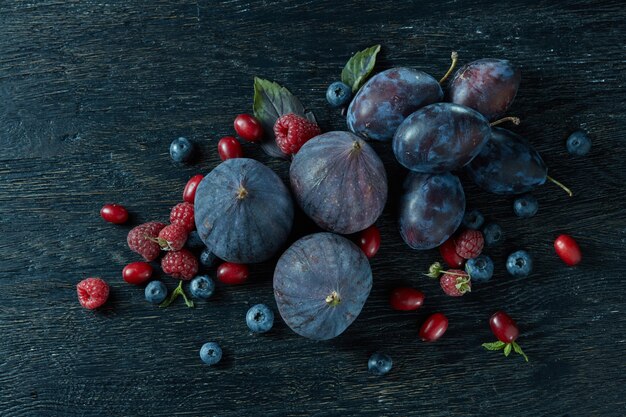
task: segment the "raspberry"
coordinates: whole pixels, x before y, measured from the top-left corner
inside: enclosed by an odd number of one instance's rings
[[[189,232],[195,229],[194,208],[193,204],[185,202],[184,203],[180,203],[173,207],[170,214],[170,224],[177,224],[182,226]]]
[[[166,254],[161,261],[161,265],[163,272],[175,278],[183,280],[190,280],[197,274],[198,268],[198,261],[191,252],[186,249],[184,249],[177,251],[171,251]]]
[[[466,229],[456,238],[455,245],[456,253],[464,259],[472,259],[480,255],[484,246],[484,239],[483,234],[477,230]]]
[[[182,249],[186,242],[188,237],[188,232],[186,228],[179,224],[171,224],[164,227],[159,233],[157,241],[159,245],[163,250],[172,251],[176,251]]]
[[[467,292],[471,292],[471,283],[470,278],[464,271],[456,269],[452,269],[454,270],[447,271],[442,275],[440,279],[440,283],[441,287],[447,295],[455,297],[459,297],[463,295]]]
[[[77,284],[77,293],[80,304],[84,307],[91,310],[102,306],[107,301],[109,294],[109,286],[105,281],[100,278],[91,277],[83,280]]]
[[[279,117],[274,126],[274,131],[276,138],[276,143],[283,153],[288,154],[296,154],[307,141],[321,133],[320,128],[314,123],[300,116],[290,113]]]
[[[166,226],[164,223],[156,222],[149,222],[135,227],[128,233],[127,242],[130,249],[139,254],[147,261],[151,261],[157,258],[160,253],[160,245],[155,241],[160,231]]]

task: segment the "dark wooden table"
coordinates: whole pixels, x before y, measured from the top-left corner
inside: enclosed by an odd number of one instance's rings
[[[621,1],[524,2],[502,1],[383,2],[201,1],[4,1],[0,5],[0,414],[4,416],[349,416],[450,416],[618,416],[626,414],[625,276],[626,220],[624,48],[626,14]],[[487,195],[464,179],[468,204],[504,226],[507,243],[488,252],[496,262],[495,279],[461,299],[451,299],[421,274],[438,256],[438,251],[412,252],[397,234],[394,200],[403,174],[386,145],[375,145],[389,170],[391,201],[378,223],[384,236],[381,250],[372,263],[375,285],[361,316],[345,334],[333,341],[316,343],[297,336],[279,319],[271,332],[257,337],[248,332],[243,318],[250,304],[263,302],[275,307],[271,284],[274,261],[253,266],[250,283],[240,287],[219,287],[215,297],[189,310],[180,302],[164,310],[145,303],[142,290],[123,283],[120,272],[125,264],[139,259],[125,247],[126,232],[138,222],[166,219],[169,208],[178,202],[187,178],[217,166],[216,139],[231,132],[234,115],[251,111],[253,75],[269,78],[289,87],[317,116],[323,130],[346,129],[341,116],[325,104],[324,92],[353,52],[376,43],[383,45],[377,70],[402,65],[420,68],[438,77],[447,69],[451,49],[459,50],[461,63],[484,57],[507,57],[522,67],[523,82],[511,112],[524,120],[515,130],[530,139],[550,166],[550,173],[574,189],[573,199],[549,184],[536,190],[541,211],[529,221],[516,218],[511,211],[512,198]],[[483,350],[480,343],[493,340],[486,319],[497,309],[506,309],[521,324],[520,342],[531,362]],[[76,301],[75,284],[86,276],[103,276],[112,286],[111,302],[98,312],[85,311]],[[402,314],[391,311],[386,300],[390,287],[406,283],[425,290],[428,302],[419,312]],[[576,236],[584,252],[583,264],[568,269],[553,253],[552,240],[562,231]],[[416,328],[433,311],[445,311],[452,323],[445,337],[434,345],[419,342]],[[197,164],[174,166],[168,155],[169,141],[180,135],[194,139],[202,152]],[[518,248],[530,250],[536,262],[535,272],[526,279],[514,279],[504,272],[505,255]],[[594,145],[588,157],[570,157],[564,146],[566,136],[578,127],[589,131]],[[97,213],[105,202],[120,202],[132,210],[132,222],[122,227],[105,224]],[[223,363],[214,369],[200,363],[197,350],[206,340],[219,340],[225,351]],[[394,370],[385,377],[371,376],[365,367],[369,355],[379,349],[394,357]],[[244,153],[265,162],[286,178],[288,163],[270,158],[248,143]],[[300,217],[296,235],[312,230]]]

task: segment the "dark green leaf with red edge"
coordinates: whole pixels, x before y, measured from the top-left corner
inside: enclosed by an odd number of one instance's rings
[[[379,44],[373,46],[358,52],[352,56],[346,64],[342,71],[341,78],[342,82],[351,87],[353,93],[355,93],[362,85],[373,69],[376,61],[376,57],[381,48]]]

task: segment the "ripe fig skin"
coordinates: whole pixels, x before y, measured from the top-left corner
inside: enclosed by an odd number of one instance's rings
[[[425,173],[442,173],[458,169],[470,162],[481,150],[489,140],[491,129],[488,120],[476,111],[467,107],[451,103],[436,103],[419,109],[404,120],[395,133],[393,141],[393,150],[397,160],[404,166],[413,171]]]
[[[451,102],[463,105],[474,109],[482,114],[489,120],[493,120],[505,114],[510,107],[517,93],[521,79],[521,71],[509,61],[504,59],[487,58],[474,61],[458,69],[450,83],[448,89],[448,95]]]
[[[547,167],[539,154],[526,139],[510,131],[500,128],[492,128],[490,139],[481,151],[466,168],[470,178],[480,187],[491,193],[505,195],[526,193],[545,183],[547,176]]]
[[[403,183],[403,194],[400,199],[399,220],[399,225],[401,237],[411,248],[419,250],[432,249],[444,243],[458,228],[461,223],[465,210],[465,195],[459,178],[449,173],[439,174],[425,174],[411,172]]]
[[[309,140],[294,157],[290,169],[290,182],[295,199],[304,212],[319,226],[328,231],[344,234],[354,233],[365,229],[373,224],[381,214],[386,203],[388,190],[386,173],[383,163],[371,146],[362,139],[350,132],[335,131],[325,133]]]
[[[398,127],[406,117],[421,107],[443,100],[443,92],[437,80],[425,72],[405,67],[398,67],[381,72],[370,78],[357,93],[349,106],[346,117],[349,130],[367,139],[382,141],[390,141]]]
[[[242,264],[261,262],[269,259],[285,246],[292,228],[294,213],[293,201],[289,190],[278,176],[269,168],[256,160],[245,158],[227,159],[205,176],[198,186],[194,202],[196,227],[200,237],[216,256],[225,261]]]
[[[299,335],[316,340],[328,340],[341,334],[350,326],[360,313],[369,295],[372,285],[372,274],[368,259],[358,246],[342,236],[330,233],[317,233],[303,237],[297,241],[283,253],[276,265],[273,282],[275,299],[281,316],[288,326]]]

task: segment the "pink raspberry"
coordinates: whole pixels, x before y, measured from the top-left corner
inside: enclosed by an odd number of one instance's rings
[[[164,227],[159,233],[157,241],[160,246],[163,250],[172,251],[176,251],[182,249],[186,242],[188,237],[188,232],[186,228],[179,224],[171,224]]]
[[[156,240],[160,231],[166,226],[164,223],[156,222],[149,222],[135,227],[128,233],[127,240],[128,245],[131,250],[141,255],[148,262],[157,258],[160,253],[160,247]]]
[[[77,284],[77,293],[80,304],[85,308],[92,310],[101,306],[107,301],[109,294],[109,286],[105,281],[100,278],[95,277],[91,277],[83,280]]]
[[[182,250],[168,252],[163,258],[161,262],[161,267],[163,272],[175,278],[183,280],[190,280],[197,274],[198,268],[198,261],[192,253],[186,249],[180,249]]]
[[[170,224],[177,224],[183,226],[189,233],[195,229],[194,208],[193,204],[187,202],[183,202],[178,204],[172,208],[170,215]]]
[[[455,242],[455,250],[458,255],[465,259],[472,259],[480,255],[484,246],[484,238],[481,231],[468,229],[460,233]]]
[[[321,131],[318,125],[300,116],[290,113],[278,118],[274,126],[274,131],[276,138],[276,143],[283,153],[290,155],[296,154],[307,141],[321,133]]]

